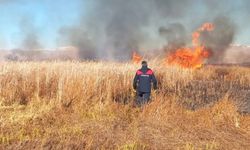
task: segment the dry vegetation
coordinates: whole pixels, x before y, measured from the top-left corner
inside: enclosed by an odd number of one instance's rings
[[[95,62],[30,62],[14,63],[9,62],[0,64],[0,125],[1,129],[0,136],[0,149],[7,149],[106,149],[175,149],[186,150],[203,149],[207,150],[218,149],[250,149],[250,116],[248,115],[250,107],[250,69],[238,67],[207,67],[197,70],[187,70],[174,67],[167,67],[151,62],[151,67],[155,72],[159,82],[159,90],[153,94],[151,103],[143,108],[133,107],[134,94],[132,90],[132,80],[138,65],[121,63]]]

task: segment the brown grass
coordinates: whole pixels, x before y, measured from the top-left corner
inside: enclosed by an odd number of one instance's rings
[[[185,150],[204,149],[208,150],[217,149],[250,149],[250,117],[247,113],[249,112],[250,84],[250,69],[237,67],[206,67],[199,70],[189,70],[176,67],[167,67],[155,62],[151,62],[154,71],[159,81],[159,90],[152,94],[152,102],[143,108],[136,108],[132,106],[135,94],[132,89],[132,80],[138,65],[122,63],[100,62],[32,62],[12,63],[1,63],[0,70],[0,148],[5,149],[117,149],[176,149]]]

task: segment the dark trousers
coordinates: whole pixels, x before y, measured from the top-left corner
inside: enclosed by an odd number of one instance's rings
[[[136,104],[139,106],[141,106],[149,102],[150,98],[150,92],[143,92],[137,91],[137,97]]]

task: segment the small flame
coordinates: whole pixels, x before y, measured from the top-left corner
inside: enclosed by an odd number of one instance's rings
[[[196,31],[192,34],[192,41],[193,47],[186,47],[178,49],[167,57],[167,63],[170,64],[176,64],[181,66],[185,68],[198,68],[202,67],[204,60],[210,57],[211,54],[210,53],[204,46],[200,44],[199,37],[200,39],[200,33],[204,31],[210,31],[214,30],[214,25],[211,23],[205,23]]]
[[[141,62],[142,60],[142,56],[141,56],[134,51],[132,56],[132,60],[134,64],[135,62],[137,64]]]

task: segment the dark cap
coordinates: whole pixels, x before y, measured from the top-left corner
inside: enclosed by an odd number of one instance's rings
[[[144,66],[147,66],[147,61],[144,60],[140,63]]]

